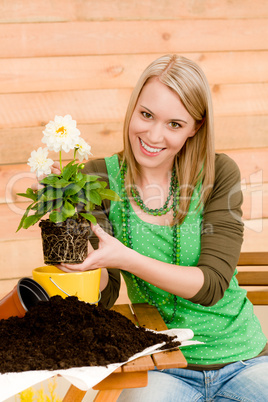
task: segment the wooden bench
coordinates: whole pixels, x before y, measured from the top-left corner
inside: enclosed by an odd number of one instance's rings
[[[247,295],[250,301],[255,305],[268,305],[268,252],[242,252],[239,259],[237,268],[238,272],[237,277],[239,283],[241,287],[247,290]]]

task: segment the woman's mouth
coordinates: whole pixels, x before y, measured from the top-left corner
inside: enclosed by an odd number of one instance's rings
[[[140,138],[139,138],[142,150],[144,151],[142,152],[147,151],[144,153],[152,155],[156,155],[160,153],[164,148],[159,148],[151,147],[147,144]]]

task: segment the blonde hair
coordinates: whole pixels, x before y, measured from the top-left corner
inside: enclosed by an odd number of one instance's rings
[[[153,77],[157,77],[164,84],[177,93],[182,103],[188,112],[195,120],[197,132],[193,137],[188,138],[186,142],[175,158],[175,165],[178,181],[180,188],[180,200],[176,218],[174,219],[174,223],[182,223],[188,212],[193,191],[197,184],[201,183],[200,203],[204,204],[210,196],[214,182],[215,168],[214,133],[213,112],[210,88],[205,75],[199,66],[194,62],[184,57],[176,55],[166,55],[157,59],[147,67],[136,84],[131,96],[125,118],[123,135],[124,137],[124,151],[122,151],[121,156],[128,166],[126,178],[126,189],[134,184],[139,173],[138,166],[132,151],[129,139],[129,125],[140,94],[144,86],[149,79]]]

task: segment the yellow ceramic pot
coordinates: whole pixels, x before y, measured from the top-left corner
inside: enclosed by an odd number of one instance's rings
[[[101,269],[82,272],[66,273],[54,266],[47,265],[42,267],[35,268],[33,271],[33,279],[37,282],[44,288],[50,297],[52,296],[59,295],[64,298],[68,296],[76,296],[81,301],[96,304],[99,300],[100,290],[99,292]]]

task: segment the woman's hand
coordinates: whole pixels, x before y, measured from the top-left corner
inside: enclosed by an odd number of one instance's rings
[[[62,263],[56,267],[65,272],[83,271],[109,267],[110,268],[116,268],[121,269],[124,265],[123,260],[127,261],[126,260],[128,252],[131,251],[118,240],[107,233],[97,224],[96,225],[90,224],[93,231],[99,239],[99,248],[90,252],[84,262],[80,264],[66,264]]]
[[[34,191],[38,191],[38,190],[43,188],[43,185],[38,182],[47,176],[43,175],[39,177],[39,180],[31,185],[31,189]],[[60,164],[59,162],[54,162],[51,168],[51,173],[59,175],[61,173]]]
[[[180,266],[160,261],[143,255],[125,246],[118,240],[108,234],[98,225],[91,225],[93,231],[99,239],[99,248],[89,253],[83,264],[61,264],[57,267],[65,272],[83,271],[101,268],[114,268],[125,270],[135,275],[157,287],[175,295],[188,299],[196,295],[203,285],[204,281],[204,273],[197,267]],[[106,275],[105,283],[107,284],[108,280]],[[101,270],[107,272],[106,269]]]

